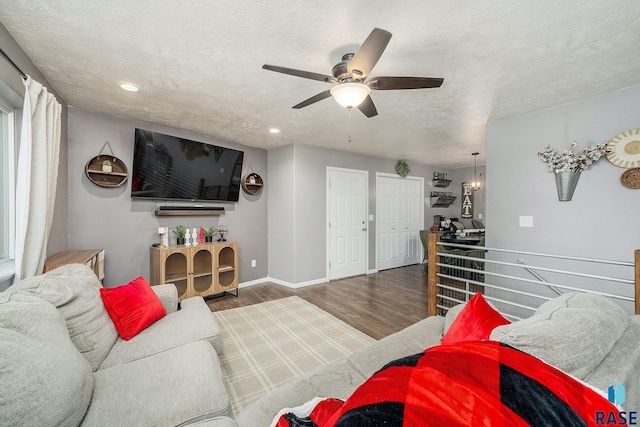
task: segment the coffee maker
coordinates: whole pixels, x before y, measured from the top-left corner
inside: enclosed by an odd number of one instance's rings
[[[434,224],[435,230],[433,231],[441,231],[443,228],[443,223],[445,220],[445,216],[443,215],[434,215]]]

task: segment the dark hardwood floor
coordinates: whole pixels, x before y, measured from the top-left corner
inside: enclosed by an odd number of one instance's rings
[[[239,289],[239,298],[229,295],[208,300],[207,303],[212,311],[219,311],[244,306],[295,295],[302,298],[315,305],[375,339],[379,339],[398,331],[426,317],[427,313],[427,275],[422,273],[419,264],[385,271],[374,274],[343,279],[321,284],[294,289],[268,282]]]

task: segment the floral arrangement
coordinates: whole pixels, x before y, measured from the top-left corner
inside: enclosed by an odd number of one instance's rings
[[[603,142],[584,149],[580,154],[573,151],[577,144],[575,138],[571,145],[570,149],[565,150],[561,153],[547,145],[544,152],[539,152],[538,156],[542,161],[548,165],[549,171],[556,173],[565,171],[574,172],[581,172],[585,170],[604,155],[606,151],[607,142]]]
[[[400,177],[405,178],[407,177],[410,171],[410,169],[408,163],[404,160],[398,160],[395,167],[396,172]]]

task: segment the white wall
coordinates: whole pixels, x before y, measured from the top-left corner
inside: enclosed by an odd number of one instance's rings
[[[548,144],[559,150],[567,149],[575,137],[579,149],[607,140],[626,130],[640,127],[640,85],[511,119],[489,124],[487,130],[487,177],[486,186],[487,246],[608,259],[633,260],[633,250],[640,247],[640,190],[631,190],[621,186],[620,177],[624,170],[611,164],[604,158],[582,174],[571,202],[558,202],[553,175],[536,155]],[[519,215],[534,216],[534,228],[519,228]]]
[[[224,206],[225,214],[218,216],[158,217],[153,213],[158,205],[167,203],[130,199],[130,179],[125,185],[115,188],[103,188],[92,183],[84,174],[85,164],[99,152],[105,141],[109,141],[115,156],[123,160],[131,174],[133,154],[134,132],[136,127],[245,151],[243,176],[251,165],[253,171],[265,177],[267,173],[267,151],[261,149],[218,141],[211,138],[161,126],[127,120],[74,108],[69,108],[69,168],[68,172],[69,206],[68,222],[70,247],[74,249],[105,248],[105,285],[109,287],[126,283],[139,275],[149,278],[149,246],[158,241],[157,228],[167,226],[172,230],[181,224],[189,228],[202,226],[206,228],[222,224],[228,227],[229,232],[226,238],[239,243],[239,279],[241,283],[267,277],[267,193],[263,190],[259,195],[249,196],[242,191],[238,203],[206,203],[213,206]],[[251,260],[256,260],[257,266],[251,267]],[[191,205],[188,202],[174,204]],[[268,189],[269,183],[267,179],[265,183]]]

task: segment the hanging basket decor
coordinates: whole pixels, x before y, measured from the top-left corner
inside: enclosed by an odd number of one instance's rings
[[[561,153],[547,145],[544,152],[539,152],[538,156],[543,162],[547,164],[549,171],[554,173],[559,201],[571,201],[574,192],[578,182],[581,172],[587,170],[590,166],[601,158],[605,154],[607,143],[602,142],[588,148],[585,148],[580,154],[573,151],[577,144],[576,140],[574,139],[569,149],[565,150]]]
[[[85,167],[85,173],[88,179],[95,184],[102,187],[116,187],[120,186],[126,182],[128,175],[127,167],[122,160],[114,156],[110,143],[106,141],[99,154],[88,161]],[[107,146],[111,154],[102,154]]]
[[[571,201],[579,179],[581,174],[581,171],[563,171],[555,173],[555,178],[558,196],[558,201]]]
[[[410,172],[410,169],[408,163],[404,160],[398,160],[395,167],[395,170],[398,175],[403,178],[406,178]]]

